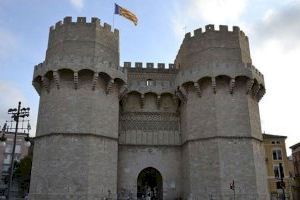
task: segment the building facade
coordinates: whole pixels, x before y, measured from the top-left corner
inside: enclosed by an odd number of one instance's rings
[[[292,158],[294,170],[294,174],[293,179],[294,177],[294,183],[292,187],[294,199],[300,199],[300,143],[298,143],[290,147],[292,151]]]
[[[289,165],[289,161],[286,152],[286,148],[285,141],[287,137],[285,136],[267,134],[263,134],[263,139],[265,150],[267,170],[268,172],[268,185],[271,198],[273,200],[281,199],[284,191],[286,199],[292,199],[292,184],[293,182],[290,175]],[[283,177],[284,186],[280,185],[282,175]],[[280,170],[280,163],[282,165],[283,171]]]
[[[0,196],[6,194],[7,186],[8,188],[9,173],[10,165],[12,157],[12,152],[14,136],[14,132],[5,132],[5,135],[6,139],[5,144],[0,145],[0,160],[1,164],[0,171],[1,175],[0,188]],[[19,161],[23,158],[28,155],[29,143],[24,139],[28,136],[27,135],[26,133],[18,133],[17,136],[16,140],[15,155],[14,159],[15,161]],[[18,191],[18,186],[16,182],[14,182],[12,186],[12,192],[14,196]]]
[[[247,36],[236,26],[230,32],[227,26],[220,26],[218,31],[213,25],[207,25],[204,30],[196,29],[193,34],[187,33],[182,43],[174,63],[169,65],[148,63],[144,66],[139,62],[132,63],[126,62],[120,68],[119,47],[119,30],[111,30],[111,26],[105,23],[101,26],[99,18],[92,18],[91,22],[86,22],[86,18],[82,17],[77,18],[77,22],[73,22],[71,17],[67,17],[50,28],[48,45],[45,61],[34,68],[33,84],[40,96],[40,100],[30,191],[30,200],[54,199],[172,199],[257,199],[264,200],[269,198],[264,150],[262,138],[258,103],[265,92],[264,77],[252,64]],[[234,181],[234,191],[230,189],[230,184]]]

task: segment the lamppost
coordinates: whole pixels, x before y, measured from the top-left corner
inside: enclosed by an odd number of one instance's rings
[[[13,146],[12,151],[10,166],[9,171],[9,181],[8,186],[7,199],[9,200],[10,198],[10,193],[12,182],[13,175],[14,163],[15,151],[17,134],[18,130],[19,120],[20,116],[22,118],[29,117],[29,113],[30,109],[29,107],[25,108],[21,108],[21,102],[18,103],[18,108],[11,108],[8,110],[8,114],[10,114],[12,119],[14,120],[16,124],[14,134]],[[5,134],[4,136],[5,129],[0,139],[1,141],[5,141],[6,139]],[[29,135],[26,136],[25,140],[29,139]],[[7,124],[4,125],[3,129],[6,128]]]

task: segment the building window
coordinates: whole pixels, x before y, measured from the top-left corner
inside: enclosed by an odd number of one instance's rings
[[[273,165],[274,177],[277,178],[282,178],[280,177],[284,176],[284,169],[282,172],[283,174],[281,174],[280,170],[279,165]]]
[[[2,165],[2,171],[4,172],[8,172],[9,170],[10,165]]]
[[[4,160],[3,158],[3,164],[10,164],[11,160],[11,155],[9,154],[7,155],[6,156]]]
[[[282,154],[281,149],[274,149],[273,152],[273,160],[282,160]]]
[[[12,153],[12,145],[11,144],[7,144],[5,148],[5,153]]]
[[[146,85],[149,86],[153,86],[154,85],[154,81],[152,79],[148,79],[146,82]]]
[[[16,145],[15,150],[16,155],[17,154],[21,153],[21,145]]]

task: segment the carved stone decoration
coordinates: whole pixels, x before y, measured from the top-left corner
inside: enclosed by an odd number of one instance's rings
[[[185,101],[186,103],[186,99],[185,96],[181,93],[179,89],[175,91],[175,95],[179,100],[180,98],[180,101],[184,103]]]
[[[122,85],[119,91],[119,99],[122,99],[124,95],[125,96],[127,94],[128,90],[127,84],[123,84],[125,85]]]
[[[229,86],[229,90],[230,94],[233,94],[233,92],[235,85],[235,79],[233,78],[231,78]]]
[[[53,71],[53,75],[55,84],[58,90],[60,87],[60,82],[59,73],[57,71]]]
[[[92,85],[92,90],[95,90],[97,81],[99,76],[99,75],[96,71],[93,76]]]
[[[114,82],[114,80],[112,79],[108,82],[106,90],[106,94],[109,94],[113,86]]]
[[[159,95],[157,95],[156,103],[158,108],[160,108],[161,102],[161,96]]]
[[[262,88],[258,91],[257,97],[258,101],[260,101],[264,95],[265,94],[265,90],[266,89]]]
[[[78,72],[74,72],[74,87],[76,91],[78,88]]]
[[[172,96],[173,101],[175,105],[178,105],[178,99],[179,101],[177,94],[176,96],[176,92],[175,91],[175,95]]]
[[[216,93],[216,78],[215,77],[211,77],[212,85],[213,92]]]
[[[198,96],[201,97],[202,94],[200,86],[198,82],[194,82],[194,86],[196,90]]]
[[[249,79],[247,82],[247,89],[246,94],[250,94],[251,91],[254,84],[254,79]]]
[[[145,107],[144,106],[144,101],[145,97],[144,99],[144,94],[141,94],[140,103],[141,108]]]
[[[257,87],[255,87],[254,91],[253,89],[253,95],[254,97],[258,97],[258,94],[261,88],[261,85],[257,85]]]
[[[178,131],[179,129],[179,116],[175,113],[150,112],[129,112],[125,113],[120,114],[120,130],[125,131],[134,130],[155,131],[159,130],[164,131]]]
[[[121,104],[124,105],[128,96],[127,97],[127,93],[125,94],[121,97],[120,96]]]
[[[182,98],[183,98],[184,102],[187,100],[188,93],[186,89],[182,86],[180,86],[178,90],[179,90],[179,93]]]
[[[43,76],[41,78],[42,85],[46,90],[49,94],[49,82],[47,78]]]

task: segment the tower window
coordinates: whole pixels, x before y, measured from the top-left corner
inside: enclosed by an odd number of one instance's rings
[[[154,81],[151,79],[147,79],[146,84],[148,86],[153,86],[154,85]]]

